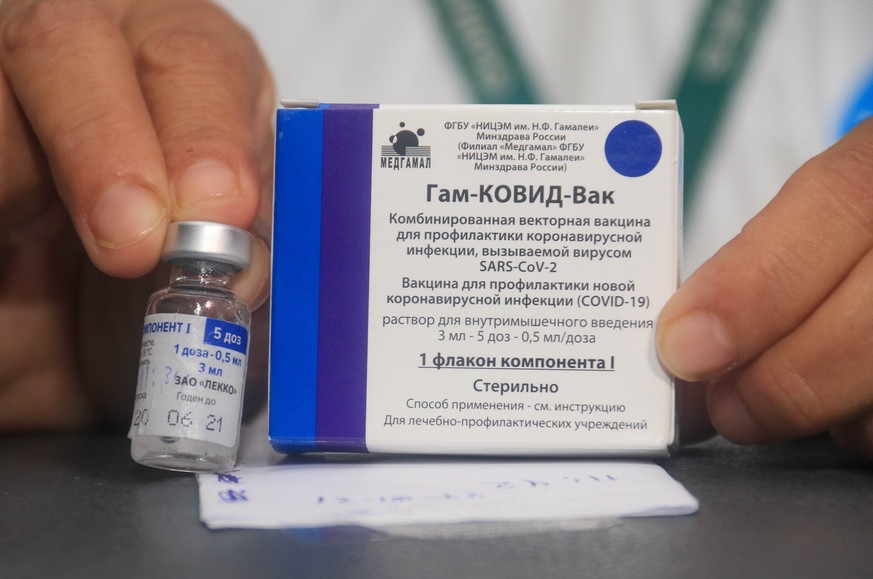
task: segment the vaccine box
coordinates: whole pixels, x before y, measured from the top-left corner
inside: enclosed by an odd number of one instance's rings
[[[417,106],[294,104],[277,112],[270,375],[270,439],[281,452],[331,451],[497,455],[666,455],[675,441],[674,385],[656,357],[654,340],[656,315],[677,286],[681,234],[682,130],[675,104],[669,101],[621,107],[555,106]]]

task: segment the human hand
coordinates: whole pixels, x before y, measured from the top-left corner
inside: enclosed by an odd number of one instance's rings
[[[0,10],[0,250],[0,431],[81,428],[108,418],[120,423],[130,420],[141,326],[147,295],[169,281],[165,271],[154,272],[169,221],[199,218],[250,228],[257,238],[252,265],[235,289],[242,299],[255,306],[265,301],[268,291],[269,177],[271,173],[273,88],[266,66],[252,38],[220,9],[205,0],[4,0]],[[266,392],[266,307],[254,314],[248,392]]]
[[[657,329],[658,352],[666,368],[681,379],[708,382],[708,411],[713,424],[726,438],[744,444],[784,441],[826,431],[844,448],[873,457],[873,270],[873,118],[859,126],[831,148],[803,165],[787,182],[775,199],[731,241],[689,278],[662,310]]]

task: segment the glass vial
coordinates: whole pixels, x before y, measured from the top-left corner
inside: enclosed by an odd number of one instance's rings
[[[234,467],[238,447],[249,340],[250,310],[231,290],[232,277],[250,265],[252,236],[242,229],[218,223],[199,221],[170,223],[161,258],[171,266],[170,286],[154,293],[149,300],[143,327],[141,353],[134,410],[130,432],[132,459],[147,466],[189,472],[220,472]]]

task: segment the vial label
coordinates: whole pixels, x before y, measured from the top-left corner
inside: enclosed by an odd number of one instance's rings
[[[155,314],[144,317],[142,346],[133,418],[129,436],[154,436],[180,438],[210,442],[230,447],[236,446],[240,420],[248,347],[248,330],[244,326],[212,318],[182,314]]]

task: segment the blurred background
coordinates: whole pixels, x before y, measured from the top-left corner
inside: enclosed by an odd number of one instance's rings
[[[743,224],[763,207],[799,165],[828,146],[873,107],[873,3],[862,0],[575,0],[298,0],[266,1],[218,0],[254,34],[274,72],[279,96],[332,102],[401,103],[525,103],[625,105],[644,100],[677,99],[686,135],[686,211],[684,276],[688,274],[740,230]]]

